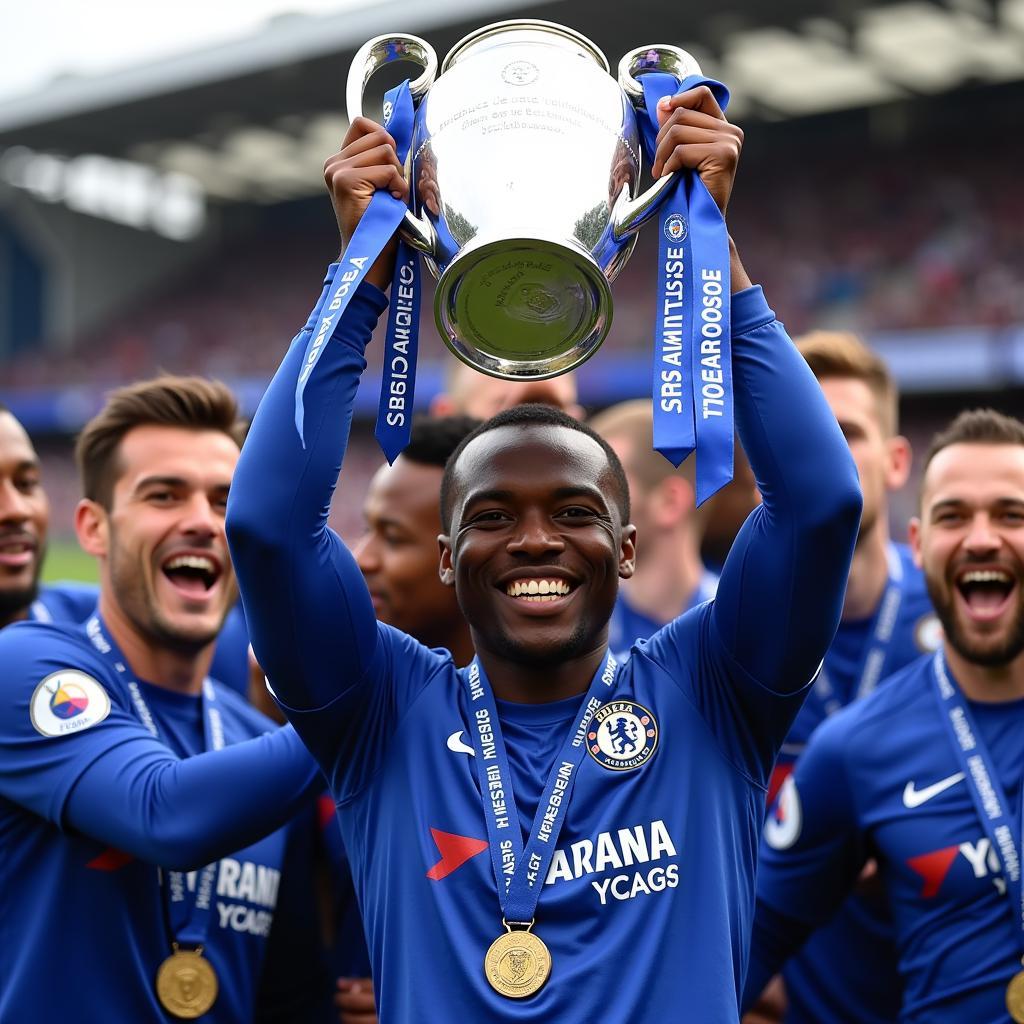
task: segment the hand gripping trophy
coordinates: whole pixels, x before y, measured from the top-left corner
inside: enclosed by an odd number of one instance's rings
[[[673,46],[643,46],[623,56],[615,82],[600,48],[570,28],[542,21],[506,21],[481,28],[456,43],[437,72],[437,58],[429,43],[413,35],[391,34],[372,39],[357,52],[348,78],[347,99],[349,119],[361,116],[365,84],[379,67],[394,60],[416,61],[424,70],[409,86],[416,108],[408,166],[415,199],[400,228],[405,241],[423,254],[437,280],[434,315],[440,335],[458,357],[482,372],[506,379],[539,379],[565,373],[591,356],[606,336],[612,320],[611,283],[630,255],[639,228],[654,212],[675,175],[660,178],[643,194],[636,195],[641,163],[636,106],[644,102],[637,74],[664,71],[679,79],[701,74],[694,58]]]

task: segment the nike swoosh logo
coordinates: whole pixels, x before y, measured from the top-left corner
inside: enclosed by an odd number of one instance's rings
[[[951,787],[964,780],[964,772],[959,772],[921,789],[916,789],[913,781],[907,782],[903,794],[903,803],[906,808],[911,809],[918,807]]]
[[[446,745],[451,752],[461,753],[465,753],[471,756],[475,756],[475,750],[461,739],[462,733],[462,729],[451,734],[447,739]]]

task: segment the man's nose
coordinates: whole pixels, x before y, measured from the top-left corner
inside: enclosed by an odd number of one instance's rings
[[[12,479],[2,479],[0,483],[0,521],[9,525],[23,524],[31,517],[30,504],[26,496],[15,484]]]
[[[1002,540],[991,519],[987,512],[977,512],[971,520],[967,536],[964,543],[966,549],[973,554],[978,555],[991,553],[997,551],[1001,545]]]
[[[506,548],[511,553],[519,553],[535,556],[551,552],[561,552],[564,548],[564,542],[556,531],[552,529],[545,516],[537,514],[530,514],[521,519],[518,528]]]
[[[372,531],[366,531],[358,540],[351,549],[359,570],[364,574],[375,571],[379,568],[379,555]]]

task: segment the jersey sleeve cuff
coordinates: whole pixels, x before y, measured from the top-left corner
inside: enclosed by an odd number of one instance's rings
[[[731,302],[732,332],[733,336],[740,336],[774,321],[776,317],[775,313],[768,305],[761,285],[755,285],[734,294]]]

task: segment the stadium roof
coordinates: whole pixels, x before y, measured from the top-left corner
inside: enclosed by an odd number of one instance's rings
[[[965,84],[1024,80],[1024,0],[964,0],[893,2],[889,0],[786,0],[769,6],[761,0],[698,0],[669,14],[664,0],[632,0],[628,3],[598,4],[590,0],[432,0],[392,0],[327,16],[281,15],[247,38],[104,75],[60,77],[42,90],[0,103],[0,151],[15,145],[64,154],[93,153],[123,157],[192,176],[215,198],[270,202],[321,192],[320,172],[324,156],[336,148],[346,128],[343,98],[345,77],[353,53],[368,37],[392,30],[412,31],[429,39],[441,55],[471,28],[508,17],[534,17],[563,22],[585,32],[604,49],[614,67],[622,51],[653,40],[678,43],[695,53],[705,70],[728,83],[734,95],[734,112],[746,119],[777,120],[940,92]]]

